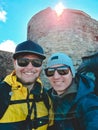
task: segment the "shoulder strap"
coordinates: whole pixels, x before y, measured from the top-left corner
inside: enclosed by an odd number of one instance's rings
[[[36,102],[42,100],[43,100],[45,105],[48,110],[49,110],[50,107],[49,102],[49,98],[47,92],[48,91],[44,88],[43,87],[43,92],[41,94],[41,84],[38,82],[36,82],[35,85],[36,89],[32,90],[33,96],[34,94],[34,99]],[[36,88],[36,86],[37,86],[37,87]]]
[[[78,104],[74,104],[69,111],[66,117],[67,119],[71,120],[72,124],[74,128],[74,130],[82,130],[80,126],[80,124],[78,118],[76,116],[76,105]]]
[[[45,89],[44,88],[41,94],[41,88],[40,83],[36,82],[34,87],[37,87],[35,89],[31,90],[31,92],[33,95],[34,96],[33,103],[29,111],[28,110],[28,114],[26,120],[27,125],[28,123],[27,127],[34,127],[35,129],[40,125],[43,123],[46,123],[44,122],[46,121],[42,122],[42,120],[43,120],[45,119],[41,117],[41,118],[38,118],[37,115],[36,102],[38,102],[43,101],[48,111],[49,114],[49,107],[50,109],[49,104],[49,99]],[[34,107],[34,114],[33,125],[31,122],[30,115],[31,117],[32,110]],[[40,119],[41,119],[41,123],[39,123]]]
[[[49,97],[46,89],[44,87],[42,97],[45,105],[49,112],[50,106],[49,101]]]

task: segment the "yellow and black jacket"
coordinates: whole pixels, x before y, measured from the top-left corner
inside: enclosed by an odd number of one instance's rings
[[[29,93],[28,89],[19,82],[18,82],[15,74],[13,73],[12,73],[5,78],[3,82],[0,83],[0,130],[39,130],[46,130],[52,127],[54,117],[52,109],[52,104],[50,99],[44,90],[39,79],[37,80],[34,86],[34,89]]]

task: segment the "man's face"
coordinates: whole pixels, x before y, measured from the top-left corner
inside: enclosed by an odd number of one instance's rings
[[[42,61],[39,57],[33,54],[26,54],[26,55],[18,57],[15,61],[14,59],[14,67],[16,72],[16,76],[17,76],[19,81],[23,84],[26,85],[30,85],[34,83],[35,81],[39,76],[41,72],[42,67],[42,63],[41,65],[39,64],[43,62]],[[31,62],[28,61],[30,60]]]
[[[66,74],[62,74],[63,72],[60,74],[59,73],[57,70],[57,69],[55,71],[53,76],[48,77],[48,81],[49,80],[51,85],[54,89],[59,95],[65,92],[67,88],[71,85],[73,77],[72,76],[72,72],[71,74],[70,68],[65,69],[66,73],[65,71]],[[61,68],[63,67],[60,68],[59,67],[63,65],[54,65],[56,66],[52,66],[51,68],[55,68],[55,67],[60,69],[63,70],[64,68],[65,67]]]

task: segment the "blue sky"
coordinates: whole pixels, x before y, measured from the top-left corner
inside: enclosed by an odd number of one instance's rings
[[[21,42],[26,40],[27,38],[27,25],[32,16],[33,16],[40,11],[47,8],[47,7],[51,7],[53,10],[57,4],[61,2],[64,6],[66,8],[68,8],[80,10],[84,11],[86,13],[96,20],[98,21],[98,0],[0,0],[0,50],[11,51],[13,51],[16,45],[17,44]]]

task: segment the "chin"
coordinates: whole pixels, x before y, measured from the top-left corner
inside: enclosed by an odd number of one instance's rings
[[[34,83],[30,82],[25,82],[22,84],[27,85],[32,85]]]

